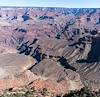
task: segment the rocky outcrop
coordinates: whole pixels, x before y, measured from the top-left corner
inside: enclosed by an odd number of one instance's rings
[[[32,82],[37,79],[38,79],[38,77],[29,71],[27,69],[26,71],[15,76],[13,74],[13,77],[11,73],[8,77],[7,77],[0,79],[0,91],[10,90],[14,90],[12,89],[17,90],[19,87],[19,89],[25,87],[26,87]],[[2,73],[2,75],[3,75],[3,74]]]
[[[11,76],[17,75],[23,73],[24,72],[31,67],[36,63],[35,59],[31,58],[32,57],[27,57],[27,56],[14,53],[8,53],[4,54],[0,54],[0,79],[5,78]]]
[[[39,76],[43,76],[41,77],[45,79],[42,80],[40,79],[34,82],[33,83],[32,85],[39,89],[47,88],[48,90],[57,94],[61,94],[66,93],[73,90],[78,90],[82,88],[83,86],[82,82],[81,84],[80,76],[76,72],[69,69],[64,69],[64,67],[62,67],[60,63],[58,63],[53,60],[47,59],[45,59],[38,64],[32,67],[31,70],[33,73]]]
[[[45,59],[38,64],[34,65],[36,62],[33,58],[27,57],[27,56],[14,53],[8,53],[6,54],[1,54],[0,57],[0,64],[1,62],[0,69],[0,90],[11,90],[26,87],[34,87],[38,90],[42,90],[41,91],[45,88],[47,88],[50,92],[55,94],[55,95],[64,93],[64,94],[69,92],[73,90],[78,90],[82,88],[83,86],[83,85],[78,74],[76,72],[69,69],[68,70],[61,66],[60,63],[58,63],[54,61],[49,59]]]

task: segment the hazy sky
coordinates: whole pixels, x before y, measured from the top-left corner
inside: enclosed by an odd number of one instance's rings
[[[0,6],[26,6],[41,7],[59,7],[74,8],[100,8],[100,0],[0,0]]]

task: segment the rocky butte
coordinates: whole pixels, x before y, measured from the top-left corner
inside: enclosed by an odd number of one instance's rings
[[[91,9],[85,8],[52,8],[32,7],[28,8],[18,7],[1,7],[0,10],[0,91],[4,91],[8,90],[15,91],[21,89],[29,88],[33,88],[33,86],[36,90],[40,90],[47,89],[51,93],[55,95],[63,95],[71,92],[72,91],[78,91],[85,86],[89,87],[94,91],[99,91],[100,87],[100,44],[100,9],[90,8]]]

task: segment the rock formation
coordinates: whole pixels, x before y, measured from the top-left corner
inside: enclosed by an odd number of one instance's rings
[[[41,90],[44,88],[46,88],[50,91],[56,94],[62,94],[67,93],[73,90],[80,90],[84,85],[88,85],[89,86],[94,90],[98,90],[100,89],[100,85],[99,80],[100,80],[99,73],[100,75],[99,71],[100,51],[99,53],[100,45],[99,47],[100,39],[100,9],[90,8],[92,9],[84,8],[83,9],[77,8],[78,9],[71,8],[73,9],[65,8],[24,8],[20,7],[12,8],[14,7],[9,8],[5,8],[1,7],[0,12],[0,73],[0,90],[12,89],[12,90],[17,88],[29,86],[27,87],[34,87]],[[89,85],[87,84],[90,83]]]

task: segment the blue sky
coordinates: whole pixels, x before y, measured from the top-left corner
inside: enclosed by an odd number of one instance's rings
[[[59,7],[74,8],[100,8],[100,0],[0,0],[0,6],[26,6],[41,7]]]

